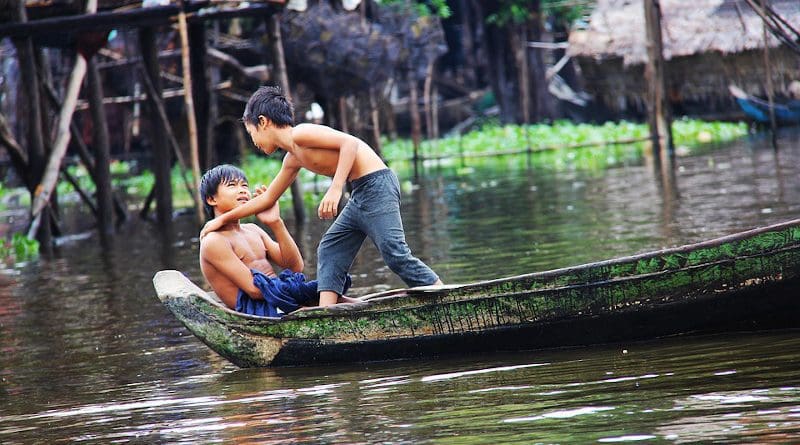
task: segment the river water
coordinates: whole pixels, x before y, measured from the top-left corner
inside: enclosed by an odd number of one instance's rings
[[[134,221],[122,227],[120,235],[104,246],[93,237],[65,241],[54,257],[0,272],[0,443],[459,443],[785,443],[800,442],[800,337],[795,330],[703,336],[683,336],[632,343],[549,350],[329,366],[239,370],[201,344],[156,300],[150,279],[158,269],[180,269],[201,284],[195,227],[192,216],[177,216],[173,227],[161,232],[150,222]],[[763,137],[750,138],[700,154],[678,158],[674,177],[661,178],[648,164],[633,164],[605,171],[528,169],[524,157],[431,166],[419,182],[401,177],[404,187],[403,215],[410,247],[450,284],[550,269],[689,243],[800,216],[800,134],[783,132],[777,154]],[[355,292],[377,291],[402,284],[383,264],[372,245],[365,245],[353,268]],[[316,243],[328,224],[314,220],[300,226],[289,220],[313,278]]]

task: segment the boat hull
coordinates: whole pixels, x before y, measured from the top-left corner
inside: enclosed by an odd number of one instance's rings
[[[481,282],[444,289],[413,289],[365,297],[365,303],[294,313],[279,319],[247,316],[228,310],[176,271],[159,271],[154,280],[159,297],[195,335],[217,352],[239,366],[270,366],[392,359],[455,353],[526,349],[636,340],[680,333],[793,327],[799,318],[795,296],[800,278],[800,219],[788,223],[741,233],[702,243],[569,268]]]

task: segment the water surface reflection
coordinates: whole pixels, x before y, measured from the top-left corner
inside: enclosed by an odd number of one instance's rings
[[[323,367],[238,370],[195,340],[155,298],[151,282],[154,271],[174,267],[200,282],[195,225],[191,216],[180,216],[168,230],[157,230],[150,222],[134,221],[104,247],[94,237],[61,245],[56,257],[4,272],[0,284],[0,443],[118,442],[159,443],[257,442],[264,443],[455,442],[459,443],[690,442],[785,442],[800,432],[800,388],[795,359],[800,353],[796,331],[707,337],[682,337],[650,342],[571,349]],[[697,241],[800,216],[800,145],[796,132],[783,134],[780,153],[751,140],[677,161],[674,188],[664,188],[649,167],[633,165],[601,172],[528,170],[519,159],[467,164],[467,168],[430,170],[419,182],[404,181],[403,219],[411,248],[448,282],[465,282],[561,267]],[[367,244],[354,265],[355,285],[363,292],[402,285]],[[314,220],[302,226],[287,223],[300,242],[310,276],[315,276],[316,246],[328,224]]]

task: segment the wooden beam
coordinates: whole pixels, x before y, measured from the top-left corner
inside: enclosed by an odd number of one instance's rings
[[[131,28],[152,27],[174,23],[181,9],[178,5],[168,5],[134,9],[105,11],[94,14],[82,14],[54,17],[19,23],[0,24],[0,38],[5,37],[19,38],[24,37],[33,37],[45,34],[62,33],[81,31],[108,31],[125,27]],[[225,19],[235,17],[264,17],[280,10],[282,6],[266,4],[254,4],[244,7],[226,9],[216,8],[201,9],[211,6],[216,2],[204,1],[192,1],[186,5],[186,19],[188,23]]]
[[[178,12],[179,8],[174,5],[144,8],[122,11],[111,11],[54,17],[18,23],[0,25],[0,37],[33,37],[43,34],[62,33],[79,31],[102,30],[110,30],[118,27],[122,24],[132,27],[150,24],[163,24],[168,23],[170,18]]]

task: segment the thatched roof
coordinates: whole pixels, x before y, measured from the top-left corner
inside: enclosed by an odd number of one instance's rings
[[[716,52],[727,54],[762,48],[764,44],[761,18],[742,0],[661,0],[664,57],[668,60],[673,58],[701,53]],[[596,59],[623,58],[625,66],[644,63],[646,59],[644,12],[643,0],[598,0],[596,8],[591,16],[588,29],[572,31],[569,41],[569,54],[575,57],[590,57]],[[790,23],[800,24],[800,0],[772,0],[768,2],[778,14]],[[770,48],[778,46],[780,42],[769,33],[768,40]]]

